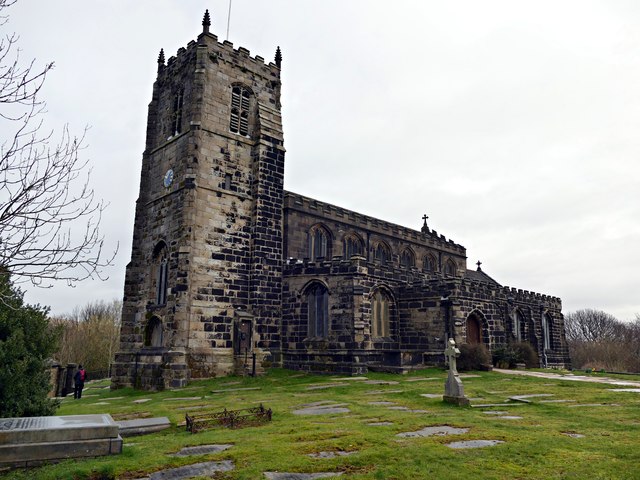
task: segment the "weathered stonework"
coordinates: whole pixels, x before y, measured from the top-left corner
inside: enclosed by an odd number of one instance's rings
[[[483,272],[466,269],[466,249],[425,226],[419,232],[283,190],[285,156],[280,108],[280,51],[272,64],[210,34],[206,16],[200,36],[165,62],[162,51],[158,61],[158,72],[148,113],[148,124],[134,228],[132,258],[126,272],[120,349],[114,365],[113,388],[128,385],[157,389],[185,385],[190,379],[251,372],[259,373],[270,364],[311,371],[363,373],[370,369],[399,371],[442,362],[445,340],[480,341],[490,349],[517,338],[531,342],[545,365],[569,364],[560,299],[501,286]],[[310,324],[325,315],[309,309],[326,309],[326,326]],[[311,302],[313,288],[327,296]]]

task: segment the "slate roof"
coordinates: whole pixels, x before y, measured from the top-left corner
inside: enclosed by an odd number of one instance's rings
[[[501,287],[501,285],[491,277],[481,270],[474,270],[466,269],[465,277],[473,281],[484,283],[488,283],[496,286]]]

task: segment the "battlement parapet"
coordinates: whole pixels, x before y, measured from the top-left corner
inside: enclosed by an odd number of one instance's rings
[[[423,232],[372,217],[292,192],[285,190],[285,207],[309,213],[318,212],[319,217],[330,217],[335,220],[347,223],[385,235],[389,235],[426,246],[436,247],[465,257],[467,249],[442,235],[438,235],[436,231],[430,230]]]

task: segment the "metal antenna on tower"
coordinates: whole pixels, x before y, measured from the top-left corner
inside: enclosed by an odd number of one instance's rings
[[[229,38],[229,34],[230,20],[231,12],[232,0],[229,0],[228,18],[226,36],[226,40],[230,39]]]

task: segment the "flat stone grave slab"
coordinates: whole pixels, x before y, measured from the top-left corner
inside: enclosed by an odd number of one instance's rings
[[[469,428],[463,428],[453,427],[446,425],[442,425],[440,426],[434,426],[426,427],[420,430],[412,432],[406,432],[397,434],[396,436],[405,438],[424,437],[436,436],[457,435],[469,432]]]
[[[550,397],[554,396],[554,394],[542,393],[538,394],[534,394],[518,395],[509,397],[509,400],[521,402],[526,403],[532,403],[531,399],[535,398],[546,397]]]
[[[168,402],[166,401],[188,401],[203,400],[203,396],[195,396],[193,397],[174,397],[166,398],[162,401]]]
[[[110,403],[105,401],[100,401],[102,402],[97,402],[90,404],[93,405],[110,405]]]
[[[444,395],[440,394],[420,394],[420,396],[426,398],[435,399],[437,398],[442,399]]]
[[[261,387],[241,387],[237,388],[233,388],[216,390],[213,390],[209,393],[227,393],[231,392],[248,391],[261,390]]]
[[[454,442],[447,444],[448,447],[454,449],[466,449],[481,448],[498,445],[505,442],[497,440],[468,440],[464,441]]]
[[[142,418],[129,420],[125,420],[116,422],[120,428],[120,436],[127,437],[152,433],[169,428],[172,425],[167,417],[153,417],[151,418]]]
[[[541,400],[540,403],[561,403],[574,402],[577,400],[569,399],[553,399],[551,400]]]
[[[486,411],[481,413],[488,415],[504,415],[508,413],[509,412],[503,411]]]
[[[586,435],[576,433],[574,432],[561,432],[563,435],[568,436],[572,438],[584,438],[585,436]]]
[[[233,470],[234,466],[233,462],[229,460],[217,461],[198,463],[181,467],[163,470],[153,473],[147,477],[151,480],[184,480],[199,476],[211,476],[218,472],[227,472]]]
[[[378,405],[382,406],[387,405],[395,405],[395,402],[387,401],[372,401],[367,403],[370,405]]]
[[[508,415],[498,416],[497,418],[505,420],[519,420],[523,418],[522,416]]]
[[[366,424],[366,425],[371,426],[388,426],[393,425],[393,422],[385,421],[381,421],[379,422],[371,422]]]
[[[416,377],[414,378],[409,378],[404,380],[404,382],[409,382],[428,381],[439,380],[443,380],[436,377]]]
[[[182,448],[181,450],[173,454],[168,455],[170,456],[175,457],[184,457],[188,456],[209,454],[222,452],[234,446],[230,444],[212,444],[210,445],[202,445]]]
[[[294,409],[292,413],[296,415],[318,415],[337,414],[341,414],[350,412],[350,409],[346,406],[349,404],[339,403],[334,403],[326,404],[324,403],[320,405],[313,405],[307,406],[303,408],[295,410]]]
[[[477,405],[472,404],[471,407],[474,408],[484,408],[505,407],[509,407],[518,406],[518,404],[516,403],[495,403],[491,404],[475,404]]]
[[[367,380],[369,379],[367,377],[359,376],[356,377],[336,377],[332,378],[332,380],[340,382],[341,381],[362,381]]]
[[[568,405],[568,408],[589,407],[617,407],[621,405],[619,404],[612,403],[610,404],[604,404],[592,403],[590,404],[584,404]]]
[[[342,472],[332,472],[310,473],[277,472],[264,472],[265,478],[269,480],[313,480],[323,478],[329,478],[343,475]]]
[[[0,465],[27,466],[47,461],[81,457],[90,457],[122,453],[122,439],[119,434],[119,427],[107,413],[97,415],[81,415],[0,419]]]
[[[348,452],[342,451],[321,451],[323,452],[310,453],[306,455],[312,458],[323,459],[329,459],[339,457],[350,456],[358,452],[354,451]]]
[[[347,386],[347,384],[343,383],[329,383],[327,384],[321,384],[308,386],[305,390],[309,391],[326,389],[336,387],[340,387]]]
[[[640,388],[623,388],[621,389],[607,389],[614,392],[625,392],[640,393]]]
[[[370,391],[364,392],[365,395],[372,395],[387,394],[398,393],[402,393],[405,391],[403,390],[372,390]]]
[[[481,378],[481,376],[476,374],[459,374],[459,378],[465,379],[472,378]]]
[[[144,398],[142,399],[133,400],[132,403],[136,404],[140,404],[145,403],[149,401],[151,401],[151,399]]]
[[[149,412],[129,412],[131,413],[112,414],[112,419],[117,422],[125,420],[139,419],[144,418],[149,418],[153,415]]]

